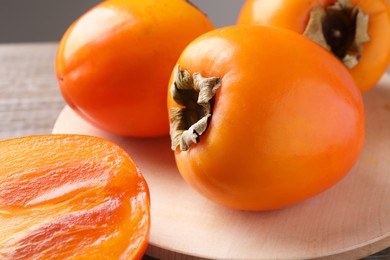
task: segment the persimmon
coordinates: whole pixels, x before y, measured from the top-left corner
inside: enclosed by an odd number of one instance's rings
[[[349,72],[339,61],[320,46],[297,33],[282,28],[254,25],[222,28],[204,34],[188,45],[180,57],[171,79],[168,103],[170,114],[172,147],[178,169],[186,182],[204,196],[225,207],[244,210],[268,210],[286,207],[311,197],[331,187],[344,177],[355,163],[364,143],[365,120],[362,96]]]
[[[137,137],[154,137],[168,135],[169,131],[169,124],[166,108],[166,89],[172,69],[178,57],[187,44],[201,34],[214,28],[207,16],[187,1],[181,0],[113,0],[102,2],[75,21],[64,34],[59,44],[56,59],[56,73],[61,92],[67,104],[83,118],[97,127],[108,132],[119,135]]]
[[[387,0],[312,0],[305,1],[287,0],[276,1],[271,0],[247,0],[240,11],[237,24],[262,24],[283,27],[300,33],[315,41],[339,58],[348,68],[360,90],[364,92],[372,88],[386,71],[390,61],[390,8]]]
[[[121,259],[141,259],[147,247],[150,225],[150,198],[148,186],[140,171],[126,152],[116,145],[101,138],[77,135],[43,135],[41,136],[30,136],[0,141],[0,229],[2,233],[0,240],[0,254],[3,259]]]

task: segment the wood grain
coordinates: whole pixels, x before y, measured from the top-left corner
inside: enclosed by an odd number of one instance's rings
[[[28,135],[49,133],[59,112],[64,107],[64,102],[57,86],[54,70],[54,60],[57,44],[53,43],[45,43],[43,44],[8,44],[0,45],[0,139],[3,139]]]
[[[38,43],[32,44],[4,44],[0,45],[0,139],[12,138],[26,135],[50,133],[57,117],[64,105],[64,102],[59,91],[55,77],[54,70],[54,61],[57,43]],[[363,255],[372,255],[364,258],[365,260],[384,259],[390,259],[390,247],[382,251],[375,254],[374,253],[382,248],[374,248],[366,247]],[[366,208],[367,216],[357,220],[358,225],[365,225],[376,218],[381,212]],[[171,252],[167,251],[166,255],[162,255],[161,259],[191,259],[178,252]],[[180,189],[171,187],[173,195],[180,196]],[[193,235],[187,230],[186,236],[181,239],[184,243],[187,238]],[[275,247],[275,251],[282,252],[289,248]],[[388,206],[388,198],[381,198],[383,204]],[[149,250],[149,253],[156,253],[152,245]],[[234,245],[228,245],[226,250],[229,251],[231,247],[234,248]],[[381,221],[385,221],[388,216],[382,216]],[[386,97],[382,96],[379,100],[384,101]],[[162,240],[168,240],[168,237],[162,237]],[[146,260],[151,258],[145,255]],[[372,196],[368,192],[367,197]],[[386,121],[388,118],[382,118]],[[170,216],[175,219],[174,215]],[[175,227],[171,227],[173,231]],[[352,226],[355,228],[359,226]]]

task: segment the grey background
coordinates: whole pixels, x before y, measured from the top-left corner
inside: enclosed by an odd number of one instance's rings
[[[54,41],[58,41],[71,23],[88,10],[103,0],[0,0],[0,43],[31,42]],[[220,27],[234,24],[244,0],[192,0],[191,2],[195,4],[209,16],[215,26]]]
[[[71,23],[91,8],[104,0],[0,0],[0,43],[36,42],[59,41],[64,33]],[[190,0],[208,15],[216,27],[221,27],[235,24],[240,10],[246,0]],[[390,73],[390,65],[387,72]]]

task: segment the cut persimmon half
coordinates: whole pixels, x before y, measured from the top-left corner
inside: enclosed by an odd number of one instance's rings
[[[148,186],[140,171],[126,152],[118,146],[101,138],[81,135],[43,135],[24,137],[0,141],[0,231],[0,258],[13,259],[71,259],[140,259],[146,250],[150,226],[150,198]]]

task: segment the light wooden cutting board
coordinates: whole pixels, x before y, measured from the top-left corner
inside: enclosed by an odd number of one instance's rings
[[[53,133],[69,133],[86,134],[104,137],[122,146],[136,162],[149,184],[151,193],[151,212],[152,222],[148,254],[162,259],[193,259],[197,257],[219,259],[311,259],[315,258],[338,259],[357,259],[374,253],[390,246],[390,75],[386,75],[376,87],[363,95],[366,108],[366,129],[367,133],[365,147],[357,163],[348,176],[335,186],[319,195],[294,206],[281,210],[265,212],[245,212],[227,209],[219,206],[202,197],[184,183],[176,168],[173,155],[168,138],[152,139],[139,139],[123,138],[105,133],[95,128],[81,119],[68,106],[62,111],[53,129]]]

